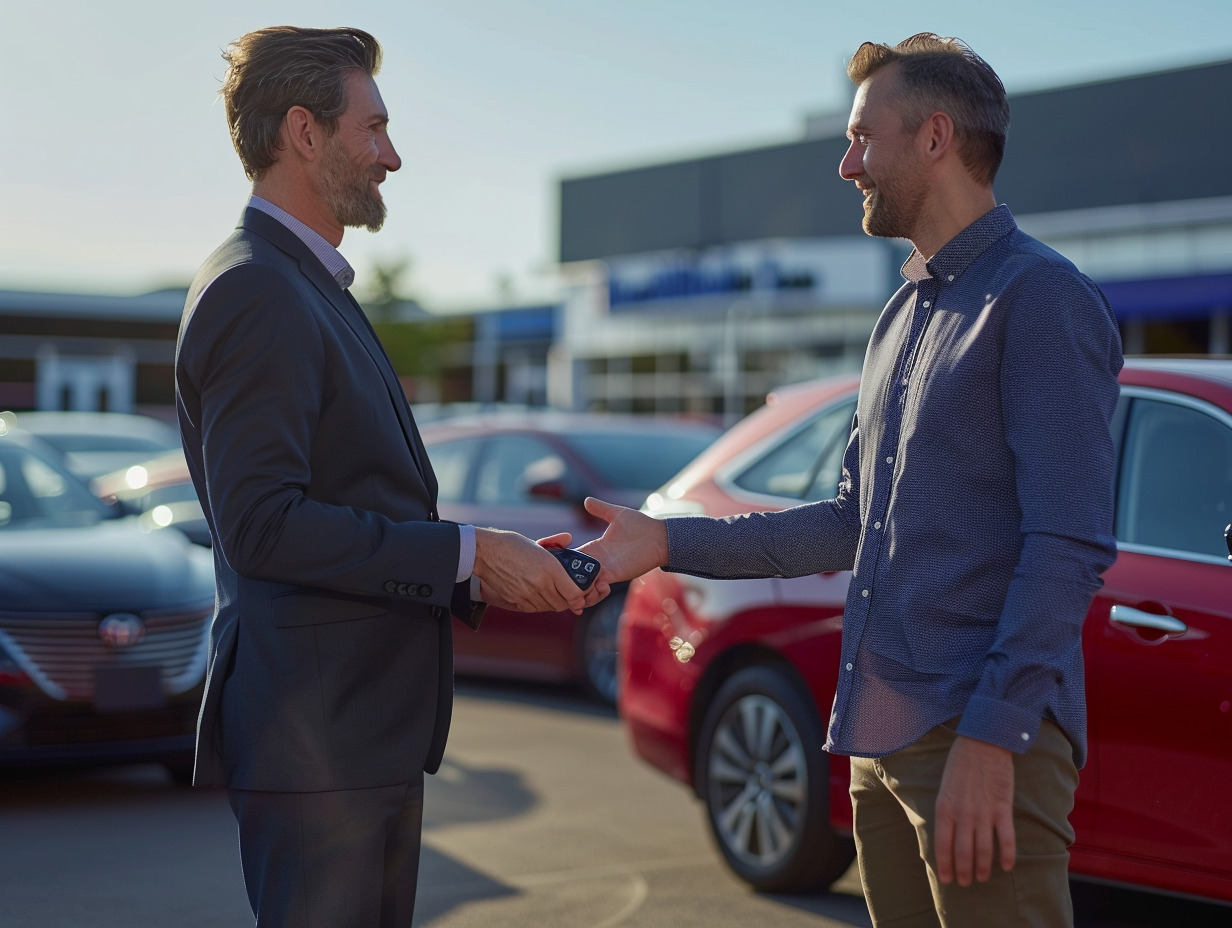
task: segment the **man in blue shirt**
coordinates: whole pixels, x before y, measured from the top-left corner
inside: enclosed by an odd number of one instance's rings
[[[1067,821],[1086,747],[1081,627],[1087,608],[1116,552],[1112,524],[1113,452],[1109,426],[1117,401],[1122,348],[1113,314],[1099,289],[1063,257],[1019,231],[1007,207],[996,205],[992,185],[1004,151],[1010,113],[1003,86],[988,64],[956,40],[921,33],[893,47],[865,42],[847,68],[857,88],[840,173],[863,193],[867,234],[910,239],[915,248],[902,270],[905,282],[883,310],[867,349],[856,416],[836,498],[779,512],[717,519],[690,517],[660,521],[592,499],[587,508],[612,524],[587,550],[604,564],[604,580],[629,579],[655,567],[715,578],[787,577],[832,570],[853,570],[844,619],[842,663],[826,748],[852,757],[852,794],[861,878],[877,926],[1071,925],[1067,867],[1073,832]]]

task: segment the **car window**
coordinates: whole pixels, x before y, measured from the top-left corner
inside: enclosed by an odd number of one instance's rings
[[[93,523],[106,516],[106,508],[89,491],[87,487],[68,474],[53,467],[26,449],[12,445],[0,445],[0,529],[49,522],[60,524]]]
[[[1176,403],[1138,398],[1131,405],[1122,459],[1122,469],[1117,502],[1117,537],[1120,542],[1221,557],[1227,554],[1222,532],[1232,519],[1232,427],[1198,409]]]
[[[566,477],[566,463],[551,446],[537,439],[526,436],[497,436],[489,439],[478,463],[475,492],[475,501],[482,504],[512,505],[543,501],[531,497],[528,492],[529,487],[537,483]]]
[[[173,447],[164,442],[137,436],[39,432],[37,436],[63,453],[98,452],[126,452],[147,453],[151,456],[168,450]]]
[[[664,433],[614,432],[575,433],[568,436],[569,443],[608,486],[619,489],[652,491],[665,484],[704,450],[720,433],[716,431]]]
[[[438,482],[438,503],[457,503],[465,501],[466,481],[473,461],[483,440],[475,438],[469,438],[435,444],[427,449],[431,465]]]
[[[750,492],[804,501],[814,501],[834,497],[841,477],[842,459],[846,448],[855,407],[853,400],[824,409],[787,437],[764,453],[735,477],[733,483]]]

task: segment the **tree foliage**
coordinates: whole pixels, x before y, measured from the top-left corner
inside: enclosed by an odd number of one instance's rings
[[[374,327],[392,362],[396,373],[404,377],[437,377],[446,368],[456,363],[460,349],[472,342],[473,324],[468,317],[438,317],[408,321],[374,323]]]

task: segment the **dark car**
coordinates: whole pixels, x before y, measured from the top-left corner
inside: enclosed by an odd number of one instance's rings
[[[588,414],[512,413],[446,419],[424,425],[423,434],[440,487],[439,502],[442,517],[456,522],[514,530],[533,539],[570,531],[575,547],[599,535],[603,527],[585,512],[581,503],[589,494],[638,508],[649,493],[681,469],[721,433],[715,425],[675,419]],[[522,614],[489,608],[480,633],[459,630],[455,637],[456,667],[462,673],[580,683],[593,695],[611,704],[616,698],[616,627],[625,593],[622,586],[579,618],[570,613]]]
[[[1113,425],[1118,457],[1115,526],[1119,555],[1089,609],[1083,631],[1089,716],[1089,753],[1070,820],[1078,833],[1069,868],[1074,876],[1232,902],[1232,597],[1232,572],[1224,529],[1232,520],[1232,360],[1133,361],[1121,373],[1122,397]],[[849,573],[833,573],[789,580],[712,581],[656,570],[631,586],[623,619],[621,709],[635,750],[644,760],[689,785],[703,801],[712,833],[731,869],[758,889],[784,891],[826,886],[844,872],[853,856],[847,760],[821,751],[839,669],[839,642]],[[735,427],[688,469],[647,502],[646,511],[663,516],[691,511],[717,516],[785,507],[834,495],[859,385],[848,377],[790,388],[773,394],[765,407]]]
[[[206,663],[207,634],[215,596],[211,555],[174,532],[150,532],[101,501],[34,438],[11,430],[0,419],[0,471],[0,767],[147,761],[164,762],[177,778],[186,779],[191,772],[193,737]]]
[[[80,477],[88,480],[103,474],[179,448],[180,442],[178,430],[173,426],[145,415],[107,412],[37,411],[17,413],[16,425],[21,429],[37,436],[61,454],[68,468]]]

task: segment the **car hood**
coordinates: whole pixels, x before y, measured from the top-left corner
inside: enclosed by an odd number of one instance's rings
[[[121,610],[132,611],[206,607],[214,598],[214,582],[211,555],[174,532],[144,532],[132,518],[124,518],[81,527],[15,528],[0,530],[0,611],[60,612]]]

